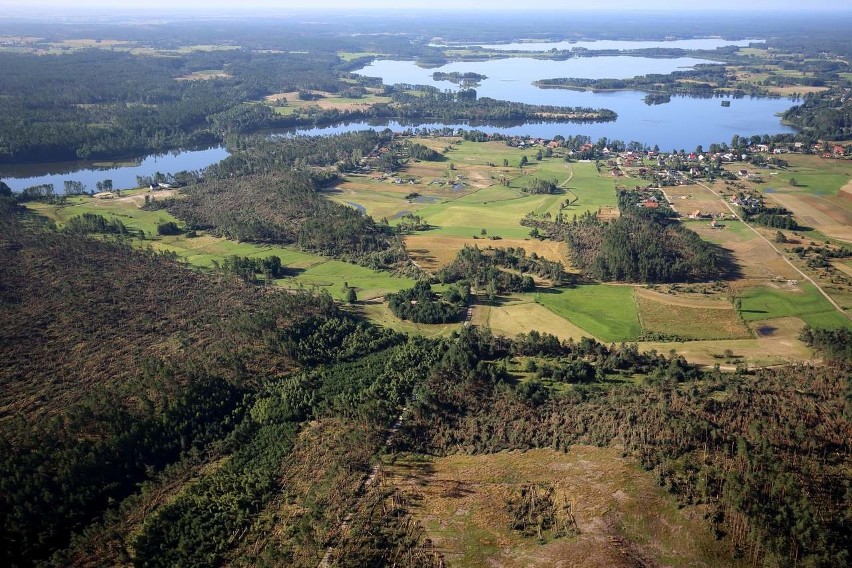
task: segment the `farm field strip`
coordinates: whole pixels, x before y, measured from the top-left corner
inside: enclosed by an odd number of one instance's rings
[[[633,287],[602,284],[594,284],[562,289],[546,289],[535,293],[535,301],[596,337],[608,342],[637,340],[641,335],[642,331],[635,300]]]

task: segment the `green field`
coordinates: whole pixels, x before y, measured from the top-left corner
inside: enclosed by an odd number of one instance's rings
[[[596,284],[563,289],[551,289],[535,294],[536,301],[560,316],[567,319],[596,337],[608,342],[635,340],[641,335],[642,331],[638,316],[633,287]]]
[[[852,181],[852,162],[847,160],[825,159],[811,155],[787,155],[781,157],[789,162],[790,168],[779,172],[775,175],[767,178],[765,185],[777,189],[787,189],[799,193],[827,196],[836,195],[841,187]],[[796,186],[792,187],[790,183],[791,178],[795,178]]]
[[[343,299],[347,296],[344,287],[344,283],[355,288],[359,300],[382,297],[389,292],[395,292],[405,288],[410,288],[414,285],[415,281],[409,278],[397,277],[387,272],[381,272],[341,261],[327,260],[311,267],[292,278],[281,279],[276,282],[284,287],[292,287],[294,283],[301,286],[327,290],[334,298]]]
[[[139,209],[137,205],[121,199],[113,200],[98,200],[88,197],[70,197],[67,205],[60,206],[41,203],[33,203],[27,204],[30,208],[62,225],[72,217],[90,213],[100,215],[110,220],[116,219],[122,222],[128,229],[145,231],[146,236],[157,235],[157,225],[169,221],[178,222],[177,219],[164,210],[154,211],[147,211]],[[130,195],[138,192],[122,192],[122,195]]]
[[[836,324],[842,322],[843,315],[838,312],[817,290],[813,285],[806,283],[800,283],[797,289],[792,290],[765,287],[746,289],[741,297],[741,314],[745,320],[750,321],[793,316],[799,316],[808,323],[820,324],[824,321]],[[846,324],[851,323],[846,318]]]
[[[169,221],[181,222],[163,210],[147,211],[138,208],[135,201],[122,199],[98,201],[88,197],[75,197],[68,200],[68,205],[60,206],[36,203],[28,204],[33,210],[52,219],[61,226],[73,217],[88,213],[101,215],[108,219],[118,219],[130,229],[145,231],[146,239],[132,239],[134,246],[149,247],[158,252],[172,252],[191,265],[206,269],[222,263],[227,256],[233,255],[262,258],[275,255],[281,258],[282,265],[297,273],[291,278],[279,279],[277,283],[285,287],[304,287],[326,290],[334,297],[342,300],[345,296],[344,283],[356,289],[359,299],[368,299],[382,296],[386,293],[413,286],[414,280],[396,277],[389,273],[377,271],[303,251],[293,246],[273,246],[229,240],[204,234],[191,238],[185,235],[171,236],[157,236],[157,224]],[[141,192],[122,192],[129,197]]]
[[[479,234],[484,228],[488,235],[509,238],[526,238],[530,229],[520,226],[519,221],[528,213],[557,215],[566,199],[575,201],[562,212],[568,217],[601,208],[617,206],[614,178],[598,174],[594,163],[568,163],[556,156],[538,161],[533,158],[540,148],[517,149],[500,142],[479,143],[454,139],[415,139],[415,141],[444,151],[447,162],[411,164],[400,169],[399,176],[415,178],[419,183],[395,185],[386,180],[377,180],[364,176],[350,176],[345,184],[329,193],[331,199],[340,203],[355,206],[377,219],[386,218],[394,225],[404,213],[416,213],[428,221],[435,235],[465,237]],[[521,190],[534,178],[553,180],[566,191],[551,195],[529,195]],[[461,176],[464,189],[460,191],[430,184],[435,179],[451,182],[449,176]],[[404,198],[410,192],[418,192],[425,197],[419,201],[410,202]],[[529,156],[529,165],[521,169],[516,166],[523,155]],[[619,184],[632,185],[635,180],[620,177]],[[502,175],[509,179],[508,187],[500,184]],[[504,158],[509,161],[509,167],[502,167]],[[454,169],[448,170],[451,162]]]

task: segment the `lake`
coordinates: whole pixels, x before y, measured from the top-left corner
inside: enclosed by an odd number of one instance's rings
[[[626,78],[649,73],[667,73],[708,61],[692,58],[656,58],[609,56],[560,61],[514,58],[476,62],[454,62],[435,69],[422,69],[410,61],[378,60],[360,70],[361,74],[382,78],[386,84],[403,83],[432,85],[442,89],[457,89],[453,83],[432,80],[433,71],[476,72],[488,76],[477,89],[478,95],[524,103],[613,109],[620,116],[616,122],[583,124],[543,122],[477,125],[461,121],[452,123],[383,121],[357,121],[314,128],[285,131],[281,135],[327,135],[356,130],[389,128],[398,131],[413,127],[433,129],[448,128],[478,129],[486,132],[551,138],[557,135],[587,135],[595,141],[603,137],[660,146],[663,150],[682,149],[691,150],[700,144],[706,147],[715,142],[729,142],[734,134],[745,135],[793,132],[792,128],[782,125],[777,115],[791,106],[790,100],[752,97],[732,99],[730,107],[721,107],[720,100],[672,96],[670,103],[651,106],[644,104],[645,93],[637,91],[594,92],[557,89],[540,89],[532,84],[534,80],[561,77],[608,78]],[[97,182],[110,178],[116,190],[137,187],[137,176],[200,170],[227,157],[227,149],[220,147],[148,156],[131,165],[76,162],[12,166],[0,166],[0,178],[16,192],[37,184],[52,183],[57,194],[63,192],[65,180],[81,181],[88,190],[95,190]]]
[[[223,146],[205,149],[176,152],[147,156],[130,165],[122,163],[65,162],[59,163],[14,165],[10,166],[4,165],[0,166],[0,180],[4,181],[12,190],[18,192],[28,187],[43,184],[53,184],[55,193],[64,193],[64,181],[69,180],[80,181],[90,190],[96,191],[96,183],[111,178],[114,189],[125,189],[138,187],[136,176],[153,176],[156,172],[167,173],[200,170],[227,157],[229,153]]]
[[[778,115],[793,105],[785,98],[749,97],[731,100],[731,107],[722,107],[718,98],[704,99],[673,95],[670,103],[650,106],[644,103],[645,93],[637,91],[592,92],[561,89],[541,89],[532,84],[536,80],[561,77],[599,78],[625,78],[652,73],[668,73],[709,61],[695,58],[655,58],[620,56],[606,56],[555,61],[526,58],[511,58],[478,62],[456,62],[430,69],[419,68],[413,61],[378,60],[356,72],[367,76],[381,77],[386,84],[402,83],[431,85],[441,89],[458,89],[453,83],[432,80],[433,72],[474,72],[488,76],[476,89],[478,96],[534,104],[607,108],[619,114],[616,122],[588,124],[558,123],[533,123],[500,131],[544,137],[556,135],[589,135],[595,140],[601,137],[640,142],[665,149],[693,149],[700,144],[706,146],[714,142],[729,142],[734,135],[772,134],[794,132],[792,128],[781,124]]]
[[[659,49],[711,50],[728,46],[747,47],[753,43],[765,43],[765,40],[750,39],[742,40],[727,40],[720,38],[696,38],[690,39],[654,41],[606,40],[543,42],[539,41],[506,43],[502,44],[477,44],[482,48],[501,51],[514,51],[545,52],[553,49],[560,50],[571,50],[577,48],[592,50],[622,50]]]

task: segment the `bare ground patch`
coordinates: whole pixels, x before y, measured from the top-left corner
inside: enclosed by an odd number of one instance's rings
[[[653,477],[623,457],[620,449],[573,446],[567,454],[545,449],[474,456],[462,455],[430,459],[407,459],[404,455],[389,467],[385,481],[415,496],[414,517],[424,526],[427,535],[452,566],[620,567],[672,565],[697,566],[738,565],[731,559],[725,543],[713,540],[702,519],[702,509],[695,507],[678,509],[673,499],[654,483]],[[553,484],[568,497],[580,532],[578,536],[557,538],[541,543],[512,530],[505,501],[524,484]]]
[[[113,199],[112,202],[122,202],[131,203],[137,206],[142,206],[145,202],[145,197],[148,196],[152,200],[164,200],[175,196],[179,191],[175,189],[165,190],[149,191],[142,193],[138,193]]]

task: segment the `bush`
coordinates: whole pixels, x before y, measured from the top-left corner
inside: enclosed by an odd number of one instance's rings
[[[182,233],[182,231],[178,225],[174,222],[170,221],[169,222],[161,223],[157,225],[157,234],[165,236],[172,235],[177,235]]]

